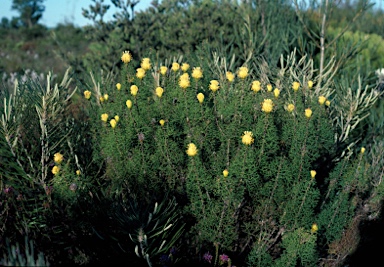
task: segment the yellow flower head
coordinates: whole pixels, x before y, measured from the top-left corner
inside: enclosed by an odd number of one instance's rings
[[[281,91],[277,88],[275,88],[273,92],[276,99],[277,97],[278,99],[280,92]]]
[[[363,147],[362,147],[360,151],[361,154],[364,154],[366,149]]]
[[[288,104],[287,108],[288,112],[292,112],[295,108],[296,107],[292,104]]]
[[[329,107],[331,103],[328,99],[325,103],[325,105]]]
[[[56,166],[55,165],[52,169],[52,173],[55,175],[59,173],[60,169],[60,167]]]
[[[139,68],[135,71],[137,71],[136,76],[137,78],[141,79],[145,77],[145,69],[141,68]]]
[[[191,143],[189,145],[188,143],[187,149],[186,151],[187,155],[192,157],[196,155],[197,155],[198,150],[195,144]]]
[[[229,82],[233,82],[235,77],[235,75],[231,72],[227,71],[229,72],[226,72],[226,77]]]
[[[105,101],[107,101],[109,97],[109,95],[108,94],[104,94],[103,98],[104,98]]]
[[[261,110],[266,113],[269,113],[273,111],[273,103],[271,99],[264,99],[263,103],[262,104],[262,108]]]
[[[245,131],[242,137],[242,143],[246,145],[250,145],[254,142],[253,133],[250,131]]]
[[[326,102],[326,98],[323,96],[319,96],[318,101],[320,105],[322,105]]]
[[[295,92],[296,91],[299,89],[300,85],[300,83],[295,81],[295,82],[292,83],[292,88]]]
[[[141,64],[141,68],[145,69],[143,70],[147,70],[151,69],[151,65],[150,60],[149,58],[143,58]]]
[[[177,71],[181,68],[180,67],[179,63],[175,62],[173,62],[172,65],[171,70],[172,68],[172,71],[176,72]]]
[[[256,80],[257,81],[253,81],[252,84],[251,91],[252,89],[255,93],[261,90],[261,85],[260,81]]]
[[[162,75],[166,75],[168,68],[165,66],[161,66],[160,68],[160,72]]]
[[[116,121],[117,123],[119,120],[119,116],[117,115],[115,115],[114,118]]]
[[[308,83],[308,87],[310,90],[313,86],[313,81],[309,80]]]
[[[117,83],[116,86],[117,90],[121,90],[121,83]]]
[[[184,73],[184,74],[180,76],[179,81],[179,86],[184,89],[188,88],[190,85],[190,81],[188,73]]]
[[[220,88],[219,83],[217,80],[211,80],[210,82],[209,89],[214,92],[215,92]]]
[[[127,109],[131,109],[132,107],[132,101],[131,100],[127,100],[126,102],[126,106],[129,108]]]
[[[315,170],[311,170],[310,173],[311,177],[314,178],[315,178],[316,174],[316,171]]]
[[[312,110],[310,108],[306,108],[308,109],[305,109],[305,116],[308,118],[310,118],[312,114]]]
[[[128,63],[132,60],[132,56],[129,51],[124,51],[121,57],[121,60],[124,61],[122,62],[126,64]]]
[[[197,96],[197,98],[200,104],[203,103],[205,97],[203,93],[198,93]]]
[[[90,99],[91,95],[91,92],[89,90],[85,90],[87,91],[84,91],[84,96],[86,99]]]
[[[107,113],[103,113],[101,116],[101,120],[105,122],[107,122],[108,118],[108,114]]]
[[[192,77],[195,79],[199,79],[203,77],[203,73],[200,67],[194,67],[192,73]]]
[[[318,231],[318,227],[316,223],[314,223],[313,225],[312,223],[311,229],[311,233],[316,233]]]
[[[138,88],[137,85],[131,85],[130,90],[131,95],[136,96],[138,92]]]
[[[267,87],[267,91],[270,92],[271,92],[273,88],[271,84],[268,84]]]
[[[81,175],[81,171],[80,170],[76,170],[76,175],[80,176]]]
[[[164,92],[163,88],[161,87],[157,87],[155,90],[156,95],[160,98],[161,98]]]
[[[182,71],[185,72],[189,69],[190,65],[187,63],[183,63],[181,67]]]
[[[248,68],[246,67],[240,67],[238,71],[238,77],[242,79],[245,79],[248,75]]]
[[[229,175],[229,171],[226,169],[224,170],[223,171],[223,176],[226,177]]]
[[[111,127],[114,128],[116,127],[117,121],[115,119],[111,119],[110,122]]]
[[[165,122],[165,120],[161,119],[159,122],[161,126],[164,126]]]
[[[100,96],[99,99],[100,102],[104,102],[104,97],[102,96]]]
[[[64,159],[62,154],[60,153],[55,153],[54,156],[54,162],[58,164],[60,164],[63,160]]]

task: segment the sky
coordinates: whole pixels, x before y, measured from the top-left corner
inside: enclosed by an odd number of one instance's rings
[[[91,23],[91,21],[83,17],[82,12],[82,8],[87,8],[94,2],[90,0],[46,0],[42,3],[45,5],[45,11],[43,12],[43,16],[38,22],[48,27],[55,27],[59,23],[70,22],[77,26],[84,26]],[[10,18],[18,16],[18,12],[11,10],[13,0],[0,0],[0,19],[6,16],[9,20]],[[112,19],[112,15],[115,13],[116,9],[110,0],[105,0],[103,4],[109,4],[110,7],[104,18],[105,21]],[[135,7],[135,11],[144,10],[149,7],[152,0],[140,0],[138,4]]]

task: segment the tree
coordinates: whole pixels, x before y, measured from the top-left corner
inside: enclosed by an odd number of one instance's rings
[[[12,9],[17,11],[21,14],[20,15],[19,19],[22,25],[22,26],[30,28],[34,25],[36,25],[41,17],[45,9],[45,7],[43,4],[44,0],[13,0]]]

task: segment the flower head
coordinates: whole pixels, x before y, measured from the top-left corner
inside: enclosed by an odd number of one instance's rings
[[[228,255],[224,254],[223,254],[219,256],[220,262],[222,264],[223,264],[229,261],[229,259]]]
[[[255,93],[261,90],[261,85],[260,81],[256,80],[252,82],[251,90],[255,92]]]
[[[361,154],[364,154],[366,149],[364,148],[366,147],[362,147],[360,151]]]
[[[161,66],[160,68],[160,72],[162,75],[166,75],[168,68],[165,66]]]
[[[187,155],[192,157],[196,155],[197,155],[198,150],[195,144],[191,143],[189,145],[188,143],[187,149],[186,151]]]
[[[292,104],[288,104],[287,108],[288,112],[292,112],[295,108],[296,107]]]
[[[311,233],[316,233],[318,230],[318,225],[315,223],[313,223],[311,227]]]
[[[248,75],[248,68],[246,67],[240,67],[238,71],[238,77],[242,79],[245,79]]]
[[[109,97],[109,95],[108,94],[104,94],[103,98],[104,98],[105,101],[107,101]]]
[[[126,106],[129,108],[127,109],[131,109],[132,107],[132,101],[131,100],[127,100],[126,102]]]
[[[141,64],[141,68],[145,69],[143,70],[147,70],[151,69],[151,65],[150,60],[149,58],[143,58]]]
[[[121,83],[117,83],[116,86],[117,90],[121,90]]]
[[[216,80],[211,80],[210,82],[209,89],[214,92],[215,92],[219,89],[220,85],[219,87],[219,82]]]
[[[315,178],[316,174],[316,171],[315,170],[311,170],[310,172],[311,178]]]
[[[81,175],[81,171],[80,170],[76,170],[76,175],[79,176]]]
[[[295,82],[292,83],[292,88],[295,92],[296,91],[299,89],[300,85],[300,83],[295,81]]]
[[[183,63],[181,67],[182,71],[185,72],[189,69],[190,65],[187,63]]]
[[[281,91],[277,88],[275,88],[273,92],[276,99],[277,97],[278,99],[280,92]]]
[[[263,103],[262,104],[262,108],[261,110],[266,113],[269,113],[273,111],[273,103],[271,99],[264,99]]]
[[[223,176],[226,177],[229,175],[229,171],[226,169],[224,170],[223,171]]]
[[[105,122],[107,122],[108,118],[108,114],[107,113],[103,113],[101,116],[101,120]]]
[[[138,88],[137,85],[131,85],[130,90],[131,95],[136,96],[138,92]]]
[[[102,96],[100,96],[99,99],[100,102],[104,102],[104,97]]]
[[[76,191],[78,187],[75,183],[72,183],[69,187],[70,190],[72,191]]]
[[[198,93],[197,96],[197,98],[200,104],[203,103],[205,97],[203,93]]]
[[[54,175],[58,174],[60,170],[60,167],[58,166],[54,166],[51,171]]]
[[[161,87],[157,87],[155,90],[156,95],[160,98],[161,98],[164,92],[163,88]]]
[[[325,105],[329,107],[331,103],[328,99],[325,103]]]
[[[313,81],[309,80],[308,83],[308,87],[310,90],[313,86]]]
[[[319,96],[318,101],[320,105],[323,105],[326,101],[326,97],[322,96]]]
[[[305,109],[305,116],[308,118],[310,118],[312,114],[312,110],[310,108],[306,108],[308,109]]]
[[[228,71],[227,73],[226,71],[226,77],[229,82],[233,82],[235,77],[235,76],[232,72]]]
[[[208,252],[207,252],[203,255],[203,259],[208,262],[211,263],[211,262],[213,258],[213,256]]]
[[[119,116],[117,115],[115,115],[114,118],[116,121],[117,123],[119,120]]]
[[[136,77],[140,79],[144,78],[145,74],[145,69],[141,68],[139,68],[135,71],[137,71],[136,76]]]
[[[188,73],[184,73],[184,74],[180,76],[179,81],[179,86],[184,89],[188,88],[190,85],[190,81]]]
[[[132,56],[129,51],[124,51],[121,57],[121,60],[124,61],[122,62],[126,64],[128,63],[132,60]]]
[[[202,71],[200,67],[194,67],[192,73],[192,77],[195,79],[199,79],[203,77],[203,75]]]
[[[117,121],[115,119],[111,119],[110,122],[111,127],[114,128],[116,127]]]
[[[64,158],[62,154],[60,153],[55,153],[54,156],[54,161],[55,163],[60,164],[63,160]]]
[[[267,91],[270,92],[271,92],[273,88],[271,84],[268,84],[267,87]]]
[[[87,91],[84,91],[84,96],[86,99],[90,99],[91,95],[91,92],[89,90],[85,90]]]
[[[250,145],[254,142],[253,133],[250,131],[245,131],[242,137],[242,143],[246,145]]]
[[[173,62],[172,65],[171,70],[172,68],[172,71],[176,72],[177,71],[181,68],[180,67],[179,63],[175,62]]]
[[[164,126],[165,122],[165,120],[161,119],[159,122],[160,125],[163,126]]]

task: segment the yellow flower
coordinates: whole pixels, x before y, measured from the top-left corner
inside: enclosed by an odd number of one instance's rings
[[[55,175],[59,173],[60,169],[60,167],[56,166],[55,165],[52,169],[52,173]]]
[[[316,223],[314,223],[313,225],[312,223],[311,232],[312,233],[316,233],[318,231],[318,227]]]
[[[100,102],[104,102],[104,97],[102,96],[99,97]]]
[[[136,77],[140,79],[144,78],[145,74],[145,69],[141,68],[139,68],[135,71],[137,71],[136,76]]]
[[[131,100],[127,100],[126,102],[126,106],[130,109],[132,108],[132,101]]]
[[[295,108],[296,107],[292,104],[288,104],[287,108],[288,112],[292,112]]]
[[[188,73],[184,73],[184,74],[180,76],[179,81],[179,86],[184,89],[185,89],[190,86],[190,82]]]
[[[149,70],[151,67],[150,59],[148,58],[143,58],[141,64],[141,68],[143,68],[145,70]]]
[[[322,105],[326,102],[326,98],[323,96],[319,96],[318,101],[320,105]]]
[[[229,72],[226,72],[226,77],[229,82],[233,82],[233,81],[235,77],[235,75],[231,72],[227,71]]]
[[[311,177],[314,178],[315,178],[316,174],[316,171],[315,170],[311,170],[310,173]]]
[[[203,103],[205,97],[203,93],[199,93],[198,95],[197,93],[197,98],[200,104]]]
[[[136,96],[138,92],[138,87],[136,85],[132,85],[130,88],[130,91],[131,95]]]
[[[211,80],[210,82],[209,89],[214,92],[215,92],[219,89],[220,85],[219,87],[219,82],[216,80]]]
[[[245,79],[248,75],[248,68],[246,67],[240,67],[238,71],[238,77],[242,79]]]
[[[329,107],[331,102],[328,100],[325,102],[325,105]]]
[[[305,116],[308,118],[310,118],[312,114],[312,110],[310,108],[306,108],[308,109],[305,109]]]
[[[242,137],[242,143],[246,145],[250,145],[254,142],[253,133],[250,131],[245,131],[243,136]]]
[[[188,79],[189,81],[189,74],[187,73],[183,73],[180,77],[180,79]]]
[[[159,122],[161,126],[164,126],[165,122],[165,120],[161,119]]]
[[[166,75],[168,68],[165,66],[161,66],[160,68],[160,72],[162,75]]]
[[[89,90],[85,90],[87,91],[84,91],[84,96],[86,99],[90,99],[91,95],[91,92]]]
[[[104,94],[104,96],[103,96],[105,101],[107,101],[109,97],[109,95],[108,94]]]
[[[76,170],[76,175],[80,176],[81,175],[81,171],[80,170]]]
[[[173,63],[172,64],[172,68],[171,66],[172,71],[176,72],[177,71],[178,71],[180,67],[179,63],[175,62]]]
[[[63,160],[64,159],[62,154],[60,153],[55,153],[54,156],[54,162],[58,164],[60,164]]]
[[[360,151],[361,154],[364,154],[366,149],[363,147],[362,147]]]
[[[132,60],[132,56],[129,51],[124,51],[121,57],[121,60],[124,61],[122,62],[126,64],[128,63]]]
[[[296,91],[299,89],[300,85],[300,83],[295,81],[295,82],[292,83],[292,88],[295,92]]]
[[[274,94],[275,98],[278,98],[280,93],[280,90],[277,88],[274,89]]]
[[[115,119],[111,119],[110,122],[111,127],[114,128],[116,127],[117,121]]]
[[[198,150],[197,149],[196,145],[192,143],[190,143],[189,145],[188,143],[187,149],[186,151],[187,155],[192,157],[196,155],[197,155]]]
[[[160,98],[162,97],[164,91],[162,87],[157,87],[155,90],[157,96]]]
[[[119,116],[117,115],[115,115],[114,118],[116,121],[117,123],[119,120]]]
[[[116,86],[117,90],[120,90],[121,88],[121,83],[117,83]]]
[[[313,86],[313,81],[309,80],[311,81],[308,81],[308,87],[310,90]]]
[[[183,63],[181,67],[182,71],[186,72],[189,68],[191,66],[187,63]]]
[[[226,169],[224,170],[223,171],[223,176],[226,177],[229,175],[229,171]]]
[[[257,81],[253,81],[252,84],[251,91],[252,89],[255,93],[261,90],[261,85],[260,81],[256,80]]]
[[[108,118],[108,114],[107,113],[103,113],[101,116],[101,120],[105,122],[107,122]]]
[[[261,110],[266,113],[269,113],[273,111],[273,103],[271,99],[264,99],[263,103],[262,104],[262,108]]]
[[[270,92],[271,92],[273,88],[271,84],[268,84],[267,87],[267,91]]]
[[[195,79],[199,79],[203,77],[203,75],[202,71],[200,67],[194,67],[192,73],[192,77]]]

